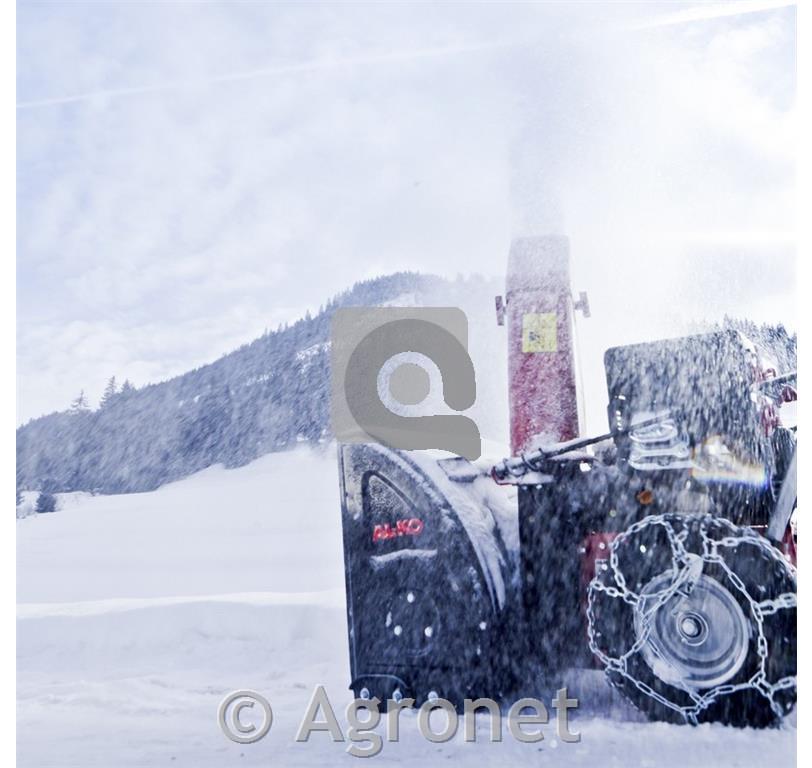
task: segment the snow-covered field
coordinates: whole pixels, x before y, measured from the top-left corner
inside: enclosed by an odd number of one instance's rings
[[[268,766],[354,764],[343,745],[318,732],[304,745],[293,738],[315,685],[324,684],[341,722],[348,697],[348,663],[337,473],[333,453],[303,450],[265,457],[237,471],[215,467],[151,493],[122,496],[70,496],[54,514],[27,517],[18,522],[18,759],[20,766]],[[642,723],[616,706],[614,719],[598,713],[608,694],[592,685],[579,690],[576,682],[569,691],[582,699],[582,712],[573,725],[583,735],[579,744],[558,743],[551,725],[540,744],[518,744],[507,733],[501,743],[487,743],[487,723],[480,723],[478,744],[464,743],[461,732],[448,744],[430,744],[420,738],[414,716],[404,715],[400,743],[385,743],[377,763],[412,762],[418,764],[624,766],[785,766],[795,763],[795,719],[777,731],[734,730],[713,725],[694,728]],[[263,741],[242,746],[225,739],[215,719],[222,696],[241,687],[257,690],[271,701],[275,715],[272,730]]]

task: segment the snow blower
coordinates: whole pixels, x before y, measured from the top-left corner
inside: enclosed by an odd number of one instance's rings
[[[495,465],[421,451],[402,451],[371,442],[339,445],[339,457],[352,692],[360,698],[431,700],[440,697],[461,705],[464,698],[531,695],[566,668],[604,669],[608,681],[649,718],[684,723],[715,721],[740,726],[777,724],[793,707],[796,699],[795,430],[781,425],[779,405],[797,397],[794,371],[778,371],[762,349],[738,331],[730,330],[608,349],[604,358],[608,396],[608,432],[594,437],[580,437],[573,327],[575,309],[590,316],[586,294],[574,301],[570,289],[568,243],[563,237],[517,239],[510,250],[505,297],[496,297],[497,321],[507,326],[511,456]]]

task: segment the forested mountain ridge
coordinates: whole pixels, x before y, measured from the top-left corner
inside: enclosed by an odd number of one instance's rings
[[[135,388],[129,387],[106,398],[96,411],[79,402],[71,411],[53,413],[30,421],[17,430],[17,489],[60,491],[82,490],[112,493],[147,491],[216,463],[239,467],[266,453],[285,449],[298,442],[316,443],[329,435],[329,339],[331,315],[338,307],[379,305],[394,302],[419,304],[428,294],[445,293],[452,283],[436,276],[413,273],[399,273],[357,283],[331,300],[316,316],[307,315],[293,324],[266,334],[213,362],[166,381]]]

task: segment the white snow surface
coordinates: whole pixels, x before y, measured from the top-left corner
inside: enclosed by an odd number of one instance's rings
[[[346,734],[344,708],[350,699],[338,482],[334,450],[299,450],[266,456],[239,470],[215,467],[150,493],[115,496],[74,495],[62,500],[57,512],[18,519],[18,761],[20,766],[264,766],[356,764],[359,759],[344,753],[349,743],[334,743],[326,733],[314,733],[308,744],[293,741],[314,686],[324,684]],[[695,728],[643,722],[615,703],[593,676],[580,675],[567,682],[583,704],[572,726],[582,734],[579,744],[559,743],[553,725],[545,726],[545,740],[536,744],[517,744],[504,727],[504,741],[489,744],[486,717],[479,722],[477,743],[464,743],[461,729],[449,744],[432,744],[420,738],[414,713],[403,714],[400,743],[386,743],[374,762],[384,764],[507,766],[523,765],[609,766],[744,766],[795,764],[795,718],[778,730],[760,731],[707,725]],[[252,688],[270,699],[275,716],[270,734],[255,744],[239,745],[226,739],[216,721],[217,706],[226,694],[240,688]]]

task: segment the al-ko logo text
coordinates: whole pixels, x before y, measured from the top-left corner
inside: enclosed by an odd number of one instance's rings
[[[405,519],[397,520],[394,526],[389,523],[376,524],[373,529],[372,538],[373,542],[382,541],[404,536],[415,536],[421,533],[424,527],[423,521],[418,518],[414,517]]]

